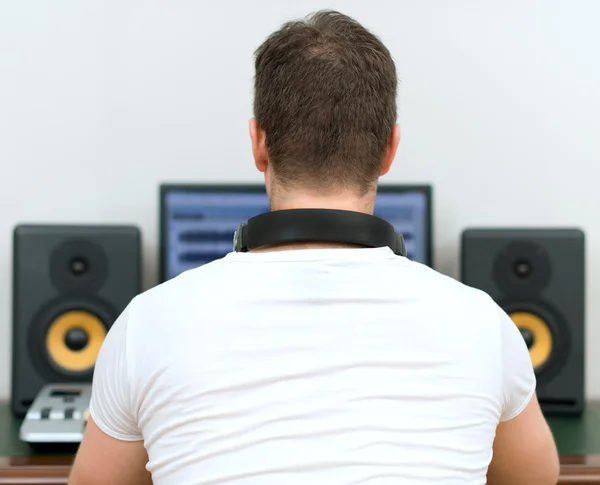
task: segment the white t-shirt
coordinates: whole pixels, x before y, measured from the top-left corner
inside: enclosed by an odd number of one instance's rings
[[[487,295],[421,265],[394,255],[389,248],[297,250],[262,253],[232,253],[220,260],[188,272],[135,298],[111,329],[97,359],[90,412],[96,424],[110,436],[123,440],[144,440],[155,485],[227,485],[484,484],[497,424],[519,415],[535,391],[535,377],[525,343],[513,322]]]

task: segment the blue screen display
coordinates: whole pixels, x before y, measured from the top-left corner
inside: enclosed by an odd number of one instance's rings
[[[170,279],[186,271],[223,257],[232,250],[234,232],[240,224],[254,216],[270,211],[269,201],[265,192],[240,189],[239,191],[201,188],[196,190],[187,188],[173,188],[163,191],[162,233],[163,249],[163,280]],[[377,196],[374,214],[394,225],[395,231],[403,234],[409,259],[429,265],[431,239],[430,230],[430,202],[429,193],[423,190],[399,188],[395,191],[391,190],[381,191]]]

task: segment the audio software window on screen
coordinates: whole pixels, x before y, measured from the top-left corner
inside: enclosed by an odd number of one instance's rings
[[[234,233],[239,224],[254,216],[270,211],[269,200],[264,192],[201,191],[179,190],[174,189],[165,193],[163,230],[167,231],[163,236],[166,244],[165,251],[165,279],[170,279],[186,271],[223,257],[232,250]],[[375,209],[375,214],[393,225],[396,231],[402,233],[405,239],[408,258],[423,263],[428,263],[427,259],[429,239],[428,230],[428,202],[427,195],[419,190],[406,192],[383,192],[378,194]]]

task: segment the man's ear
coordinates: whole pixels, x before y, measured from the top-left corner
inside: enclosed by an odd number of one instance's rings
[[[386,151],[383,163],[380,172],[380,176],[387,174],[391,167],[396,155],[397,150],[400,140],[400,128],[399,124],[395,124],[390,135],[388,139]]]
[[[266,137],[264,131],[261,130],[255,118],[249,120],[249,128],[252,145],[252,150],[256,168],[264,174],[268,168],[268,156],[266,146]]]

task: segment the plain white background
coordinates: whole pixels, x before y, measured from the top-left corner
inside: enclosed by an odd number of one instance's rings
[[[587,233],[587,390],[590,397],[600,397],[600,355],[593,351],[600,340],[600,131],[600,28],[600,2],[589,0],[432,1],[382,0],[281,2],[276,0],[232,1],[168,0],[0,1],[0,400],[8,397],[10,380],[11,330],[11,238],[14,225],[21,222],[137,223],[144,233],[145,287],[155,284],[157,265],[157,189],[160,182],[260,182],[251,158],[246,122],[251,115],[253,51],[282,22],[330,6],[356,17],[383,39],[394,55],[401,79],[400,118],[403,139],[389,182],[427,182],[435,187],[435,255],[439,271],[457,277],[459,233],[467,226],[579,226]]]

